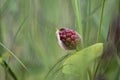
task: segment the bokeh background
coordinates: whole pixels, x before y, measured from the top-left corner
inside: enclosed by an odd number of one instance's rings
[[[20,80],[43,80],[45,75],[46,75],[49,70],[59,59],[61,57],[67,54],[67,52],[59,47],[57,43],[56,36],[56,30],[62,27],[65,27],[70,28],[76,30],[80,33],[81,29],[83,34],[82,35],[84,47],[86,47],[95,43],[96,43],[97,30],[100,23],[100,19],[102,0],[0,0],[0,42],[4,44],[4,46],[10,50],[25,64],[29,71],[26,71],[14,57],[10,55],[8,51],[1,46],[0,47],[0,51],[1,59],[2,59],[6,60],[13,71],[19,79]],[[118,0],[106,0],[105,4],[103,17],[102,26],[100,37],[100,41],[98,42],[105,42],[105,40],[107,35],[108,29],[112,15],[117,12],[117,6],[119,5],[116,5]],[[1,65],[0,67],[0,80],[12,80],[12,79],[7,72]],[[57,77],[51,80],[74,80],[74,79],[66,77],[61,77],[57,78]]]

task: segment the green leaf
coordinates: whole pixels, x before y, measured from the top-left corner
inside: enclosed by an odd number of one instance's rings
[[[92,65],[93,61],[99,57],[100,56],[101,56],[103,49],[103,43],[97,43],[93,45],[82,50],[77,52],[71,56],[67,59],[65,61],[63,64],[63,67],[62,72],[66,74],[69,74],[76,75],[80,76],[81,80],[86,80],[82,78],[85,77],[87,78],[87,72],[88,68]]]

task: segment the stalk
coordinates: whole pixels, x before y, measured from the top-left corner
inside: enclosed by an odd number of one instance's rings
[[[77,31],[77,33],[78,31],[83,39],[83,31],[82,24],[81,21],[82,23],[80,12],[80,7],[79,9],[80,5],[80,1],[78,0],[72,0],[72,3],[75,17],[75,26]],[[83,41],[82,44],[81,46],[83,46]]]
[[[98,29],[97,38],[97,42],[99,42],[99,40],[101,32],[101,28],[103,17],[103,15],[105,3],[106,0],[102,0],[102,5],[101,12],[100,21]]]

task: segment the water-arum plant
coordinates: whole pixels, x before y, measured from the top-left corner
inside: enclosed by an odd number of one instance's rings
[[[95,60],[99,57],[101,56],[103,49],[103,43],[97,43],[89,47],[85,48],[81,50],[79,50],[81,49],[77,47],[80,46],[81,46],[81,38],[79,34],[75,31],[67,28],[62,28],[58,30],[57,29],[56,35],[57,33],[57,39],[59,44],[62,48],[66,50],[69,50],[80,49],[77,51],[72,55],[66,59],[65,60],[63,64],[62,72],[65,74],[71,74],[77,76],[79,76],[81,80],[87,80],[87,77],[85,77],[89,75],[87,75],[88,73],[89,70],[90,72],[90,74],[94,72],[90,69],[90,68],[94,61]],[[71,43],[75,42],[74,43],[74,44]],[[93,76],[88,76],[91,77]]]
[[[92,68],[93,66],[94,61],[100,57],[102,53],[103,49],[103,43],[97,43],[86,48],[82,49],[81,50],[82,43],[81,45],[82,41],[81,36],[75,31],[71,29],[65,28],[61,28],[56,31],[56,32],[58,44],[61,45],[59,46],[65,50],[76,50],[76,52],[72,51],[74,52],[71,54],[67,54],[67,57],[66,55],[62,58],[50,69],[45,78],[47,79],[47,78],[50,74],[51,72],[51,75],[53,71],[53,73],[59,71],[59,69],[63,69],[62,70],[63,73],[68,75],[79,76],[80,79],[83,80],[87,80],[88,76],[89,73],[89,79],[90,77],[91,79],[89,80],[93,80],[92,79],[93,76],[90,76],[91,73],[92,75],[94,70],[91,70],[91,66]],[[54,71],[54,70],[56,66],[57,66],[57,70]],[[63,62],[61,65],[60,62]],[[69,55],[71,56],[68,56]]]
[[[75,31],[71,29],[65,28],[61,28],[57,30],[56,33],[57,41],[59,45],[62,49],[67,50],[69,53],[69,50],[76,50],[76,51],[80,50],[81,46],[81,44],[82,40],[80,35]],[[63,61],[70,55],[72,54],[66,54],[66,55],[60,58],[58,62],[54,65],[53,64],[53,68],[52,66],[51,68],[45,77],[46,80],[49,75],[58,64],[59,66],[59,63]]]

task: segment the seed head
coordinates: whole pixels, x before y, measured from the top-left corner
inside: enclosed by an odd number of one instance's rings
[[[72,50],[76,49],[79,44],[80,46],[81,40],[80,35],[75,31],[71,29],[65,28],[60,28],[60,29],[56,31],[56,32],[58,43],[60,46],[61,47],[66,50]]]

